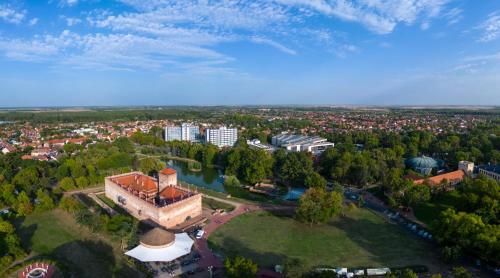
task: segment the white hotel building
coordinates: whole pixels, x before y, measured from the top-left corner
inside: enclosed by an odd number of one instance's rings
[[[205,135],[206,139],[206,142],[208,142],[219,147],[233,147],[236,142],[238,138],[237,128],[227,128],[223,126],[217,129],[206,129]]]

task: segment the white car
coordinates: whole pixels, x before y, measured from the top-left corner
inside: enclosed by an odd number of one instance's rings
[[[201,229],[197,231],[196,236],[197,239],[201,239],[203,236],[205,232],[203,232],[205,231]]]

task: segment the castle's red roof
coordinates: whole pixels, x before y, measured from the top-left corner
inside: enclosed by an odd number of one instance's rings
[[[183,198],[183,196],[186,196],[191,194],[188,192],[172,186],[167,186],[161,193],[160,191],[160,196],[165,199],[172,200],[178,200]]]
[[[160,173],[166,175],[171,175],[176,174],[176,170],[172,168],[166,168],[162,170],[161,169]]]
[[[156,180],[148,176],[136,173],[133,174],[116,177],[111,180],[121,186],[127,189],[138,192],[147,194],[151,194],[157,192],[157,185]]]

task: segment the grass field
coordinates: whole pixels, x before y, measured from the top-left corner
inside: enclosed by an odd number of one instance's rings
[[[60,210],[54,210],[49,212],[33,214],[18,223],[18,229],[23,245],[26,249],[31,250],[33,256],[42,255],[49,256],[66,266],[67,270],[76,277],[139,277],[142,275],[127,265],[120,249],[120,242],[116,242],[107,237],[91,233],[89,230],[78,225],[70,214]]]
[[[290,259],[297,259],[308,269],[314,266],[323,265],[349,267],[375,267],[379,266],[400,267],[411,265],[426,265],[431,269],[441,268],[437,259],[433,254],[433,247],[394,225],[387,223],[381,217],[365,209],[354,209],[344,217],[327,224],[312,227],[298,222],[288,217],[275,216],[267,212],[260,212],[241,215],[222,226],[210,236],[209,243],[211,247],[228,256],[239,255],[253,259],[261,266],[272,267],[277,264],[282,264]]]
[[[440,213],[448,208],[455,208],[460,201],[460,197],[457,191],[450,191],[426,203],[421,204],[412,209],[416,218],[424,223],[429,226],[430,225],[439,217]]]

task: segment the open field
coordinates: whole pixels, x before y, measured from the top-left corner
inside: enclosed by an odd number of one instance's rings
[[[266,212],[260,212],[241,215],[222,226],[209,237],[209,245],[228,256],[238,255],[251,258],[261,266],[270,268],[277,264],[283,264],[290,259],[298,259],[306,269],[320,265],[351,267],[375,267],[379,266],[400,267],[411,265],[426,265],[431,269],[441,268],[431,246],[396,226],[388,223],[377,215],[365,209],[354,209],[345,216],[328,224],[312,226],[300,223],[289,217],[276,216]]]
[[[123,277],[141,277],[141,274],[137,272],[126,264],[120,248],[120,243],[113,241],[107,237],[98,235],[90,232],[87,228],[79,226],[70,214],[60,210],[56,210],[43,213],[38,213],[27,216],[24,220],[17,223],[20,236],[24,247],[32,251],[33,256],[41,255],[48,256],[58,261],[65,266],[66,270],[77,277],[110,277],[114,276]]]
[[[459,194],[455,191],[451,191],[437,197],[430,201],[419,205],[414,208],[413,211],[416,218],[424,223],[429,226],[439,217],[440,213],[448,208],[454,208],[460,201]]]

